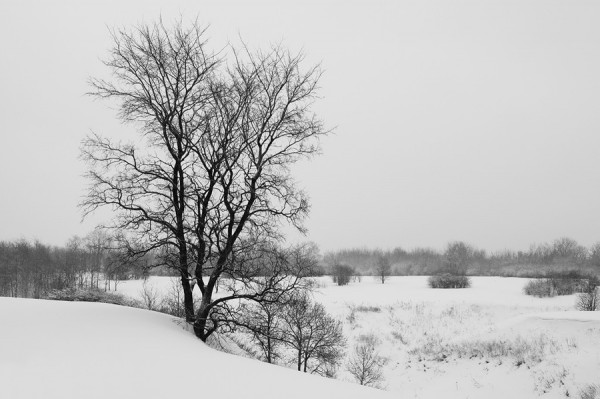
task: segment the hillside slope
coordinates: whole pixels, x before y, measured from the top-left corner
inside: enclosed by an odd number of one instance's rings
[[[98,303],[63,302],[7,298],[0,298],[0,396],[13,399],[152,398],[208,397],[215,398],[292,398],[323,397],[364,398],[391,397],[387,393],[351,384],[304,374],[292,370],[222,353],[209,348],[180,326],[173,317],[149,311]]]

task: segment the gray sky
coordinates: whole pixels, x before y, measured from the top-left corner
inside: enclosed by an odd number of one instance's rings
[[[588,246],[600,238],[600,2],[575,0],[463,1],[257,1],[95,1],[1,1],[0,6],[0,116],[2,120],[0,151],[0,240],[33,237],[52,244],[63,244],[72,234],[85,234],[101,219],[97,216],[80,224],[81,214],[76,206],[85,191],[84,166],[78,159],[80,140],[91,131],[117,137],[130,128],[121,126],[109,105],[86,97],[88,77],[106,73],[99,60],[107,54],[110,43],[107,26],[128,26],[160,17],[169,22],[180,15],[210,25],[209,35],[216,48],[241,36],[253,47],[281,42],[293,50],[304,49],[309,63],[323,62],[322,99],[314,109],[336,133],[323,141],[323,156],[296,168],[297,179],[313,199],[308,238],[327,250],[348,247],[443,247],[449,240],[464,240],[484,249],[527,249],[529,244],[569,236]]]

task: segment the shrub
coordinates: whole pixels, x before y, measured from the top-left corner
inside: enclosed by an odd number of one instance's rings
[[[447,273],[443,274],[428,277],[428,285],[432,288],[470,288],[471,284],[470,278],[464,275],[454,275]]]
[[[367,305],[358,305],[355,309],[360,312],[381,312],[381,308],[377,306]]]
[[[145,308],[153,311],[158,310],[161,305],[161,299],[158,290],[146,280],[143,284],[142,290],[140,292],[140,297],[142,298],[142,302]]]
[[[556,295],[555,291],[553,291],[552,284],[549,279],[534,279],[536,280],[531,280],[525,285],[524,290],[524,294],[539,297],[551,297]]]
[[[599,309],[600,296],[598,292],[598,286],[600,286],[600,281],[597,277],[593,276],[588,278],[584,281],[584,285],[583,292],[578,295],[576,306],[577,310],[584,311],[595,311]]]
[[[529,281],[524,288],[525,294],[540,297],[553,297],[557,295],[570,295],[575,293],[584,291],[586,284],[586,279],[578,273],[571,272],[569,273],[554,273],[547,276],[549,277]]]
[[[335,264],[332,269],[332,274],[333,280],[338,286],[347,285],[355,274],[355,272],[353,268],[347,265],[339,264]]]
[[[140,307],[140,304],[133,300],[118,294],[103,291],[96,289],[85,290],[73,288],[68,288],[60,290],[52,290],[46,295],[44,299],[66,301],[98,302],[121,305],[123,306]]]

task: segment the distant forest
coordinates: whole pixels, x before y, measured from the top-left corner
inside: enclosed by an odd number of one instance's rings
[[[114,241],[100,230],[96,230],[84,237],[73,236],[64,247],[46,245],[38,241],[32,242],[24,240],[10,241],[0,241],[0,296],[39,298],[43,297],[53,290],[60,290],[71,288],[87,290],[96,289],[107,291],[116,290],[118,282],[122,280],[144,278],[151,270],[156,274],[164,274],[168,272],[164,267],[152,267],[157,261],[157,255],[151,253],[133,259],[124,248],[115,249]]]
[[[408,250],[397,248],[391,250],[369,249],[347,249],[324,253],[323,260],[326,270],[337,265],[349,265],[358,273],[364,275],[377,275],[377,266],[382,258],[390,265],[390,275],[432,275],[446,272],[450,263],[455,263],[458,257],[466,275],[482,276],[542,277],[555,274],[575,273],[582,274],[600,274],[600,242],[586,248],[570,238],[560,238],[551,243],[535,244],[530,246],[529,251],[517,251],[507,250],[489,253],[463,242],[450,242],[443,251],[427,248],[419,248]]]
[[[505,251],[488,253],[463,242],[450,242],[443,251],[426,248],[407,250],[396,248],[392,250],[368,249],[349,249],[325,253],[321,258],[321,274],[332,274],[333,270],[341,265],[351,266],[357,275],[379,275],[378,266],[382,261],[389,266],[389,275],[433,275],[447,272],[478,276],[542,277],[556,275],[600,274],[600,242],[587,248],[568,238],[560,238],[551,243],[532,245],[528,251]],[[0,241],[0,296],[26,297],[41,298],[50,291],[68,288],[115,290],[120,280],[137,279],[152,275],[176,275],[175,271],[165,267],[164,257],[157,253],[149,253],[133,260],[121,250],[110,249],[111,240],[99,231],[95,231],[84,237],[74,237],[63,247],[54,247],[38,242],[19,241],[7,242]]]

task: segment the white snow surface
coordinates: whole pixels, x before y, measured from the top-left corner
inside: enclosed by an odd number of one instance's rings
[[[103,304],[71,303],[0,298],[0,398],[119,398],[157,398],[204,394],[218,398],[243,397],[253,398],[390,397],[427,399],[448,398],[524,399],[535,398],[554,399],[579,396],[579,390],[590,384],[600,384],[600,312],[575,311],[576,295],[545,298],[526,296],[522,290],[528,279],[474,276],[470,289],[428,289],[426,277],[391,277],[384,285],[372,276],[339,288],[328,277],[318,278],[314,299],[322,303],[332,315],[342,321],[348,342],[346,356],[350,355],[355,344],[368,334],[375,335],[379,342],[378,350],[387,360],[383,373],[382,391],[348,384],[353,379],[342,363],[336,381],[308,375],[292,370],[218,352],[204,345],[172,317],[158,313]],[[143,281],[125,281],[118,285],[118,293],[140,299]],[[146,285],[167,294],[173,285],[170,277],[150,277]],[[500,355],[485,353],[475,356],[469,350],[476,348],[499,348],[510,353]]]
[[[348,340],[347,355],[351,354],[355,344],[368,334],[376,335],[380,342],[378,349],[388,360],[383,373],[385,378],[381,387],[401,397],[426,399],[433,398],[541,398],[554,399],[578,396],[580,390],[588,384],[600,384],[600,312],[575,311],[576,295],[540,298],[524,295],[523,290],[528,278],[473,277],[471,289],[432,289],[427,286],[427,276],[390,277],[383,285],[376,277],[362,277],[362,281],[339,287],[328,277],[319,278],[314,299],[324,304],[329,312],[343,322],[345,334]],[[127,281],[119,284],[119,292],[137,299],[142,288],[142,281]],[[477,347],[498,347],[511,353],[505,355],[491,355],[487,353],[477,356],[463,351]],[[164,293],[172,284],[168,277],[152,277],[146,283]],[[348,381],[354,380],[342,365],[337,378]]]
[[[0,398],[14,399],[161,398],[209,397],[214,398],[312,398],[325,397],[364,398],[391,397],[388,393],[343,382],[305,374],[293,370],[219,352],[206,346],[172,317],[155,312],[100,303],[64,302],[27,299],[0,298]]]

